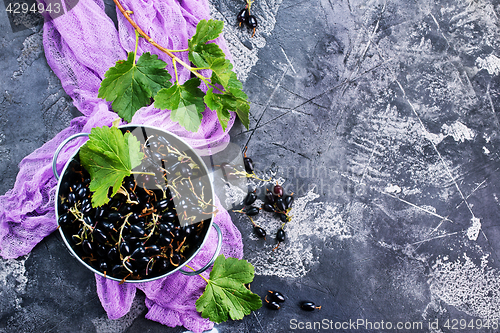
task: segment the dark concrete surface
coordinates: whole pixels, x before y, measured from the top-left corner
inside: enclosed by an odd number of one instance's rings
[[[292,220],[286,227],[288,239],[273,252],[278,221],[265,213],[256,220],[272,237],[257,241],[246,218],[232,212],[233,220],[243,235],[246,258],[257,268],[252,290],[263,297],[269,289],[279,290],[288,297],[281,310],[275,312],[264,307],[240,321],[218,324],[213,332],[299,332],[299,323],[319,321],[334,327],[304,331],[381,332],[499,332],[495,325],[500,316],[499,225],[499,123],[497,110],[500,97],[500,3],[496,1],[404,1],[258,0],[251,6],[260,23],[255,38],[235,25],[235,17],[245,2],[211,1],[213,18],[226,20],[225,36],[234,55],[237,72],[252,103],[250,131],[237,124],[231,130],[232,143],[245,147],[257,165],[258,175],[278,181],[297,198]],[[53,234],[37,246],[28,256],[14,260],[0,259],[0,332],[184,332],[184,328],[169,328],[144,319],[143,296],[139,295],[129,315],[116,321],[108,320],[96,296],[94,278],[65,251],[59,235]],[[41,41],[41,26],[13,33],[4,10],[0,12],[1,43],[0,166],[0,195],[13,186],[20,160],[52,137],[78,113],[45,62]],[[308,299],[323,307],[311,313],[299,310],[298,301]],[[358,321],[371,322],[374,329],[351,325]],[[229,193],[228,202],[235,201],[239,193]],[[490,329],[477,327],[489,319]],[[250,186],[261,187],[262,183],[254,180]],[[395,329],[399,321],[404,329]]]

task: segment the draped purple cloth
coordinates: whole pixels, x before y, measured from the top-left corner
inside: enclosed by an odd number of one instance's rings
[[[0,198],[0,255],[5,258],[16,258],[30,252],[35,245],[57,228],[55,213],[55,193],[57,182],[52,172],[52,158],[58,145],[73,133],[90,132],[91,127],[109,125],[119,116],[110,110],[110,103],[98,98],[98,90],[105,73],[117,60],[126,59],[127,52],[135,50],[135,35],[133,27],[118,12],[118,29],[105,13],[103,0],[80,0],[74,8],[54,20],[46,21],[44,28],[44,48],[48,64],[60,79],[63,87],[83,116],[71,120],[70,126],[24,159],[19,165],[20,170],[13,188]],[[120,284],[96,275],[97,290],[102,304],[111,319],[119,318],[129,312],[137,287],[146,294],[147,318],[169,326],[182,325],[195,332],[211,329],[214,324],[198,315],[194,303],[203,291],[206,283],[199,276],[187,277],[177,272],[165,278],[142,284]],[[209,10],[207,0],[122,0],[125,9],[133,11],[132,17],[145,32],[159,44],[170,49],[186,49],[188,39],[196,32],[196,24],[202,19],[209,19]],[[198,133],[190,133],[169,119],[170,111],[161,111],[150,106],[143,108],[136,113],[131,123],[155,126],[171,132],[183,138],[193,147],[209,153],[229,142],[227,131],[223,132],[215,113],[207,109],[205,113]],[[221,227],[223,235],[222,253],[228,256],[242,258],[242,246],[241,235],[220,203],[216,201],[219,212],[213,221]],[[198,269],[212,257],[217,241],[216,234],[212,229],[203,248],[189,265]],[[59,172],[86,139],[79,138],[72,141],[60,152],[57,165]],[[169,73],[174,73],[170,58],[140,38],[138,53],[149,52],[156,54],[166,62]],[[191,73],[178,65],[180,83],[187,80]],[[219,37],[216,42],[229,57],[229,52],[223,38]],[[176,55],[189,64],[186,51]],[[234,123],[234,114],[228,125],[228,131]]]

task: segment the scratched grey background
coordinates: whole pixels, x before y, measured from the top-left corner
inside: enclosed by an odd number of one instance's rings
[[[402,332],[458,332],[444,323],[462,320],[472,324],[500,318],[499,224],[499,145],[500,53],[500,1],[407,1],[257,0],[251,7],[260,24],[255,37],[236,25],[235,18],[245,1],[211,0],[212,16],[226,21],[225,35],[234,57],[237,72],[252,103],[250,131],[237,124],[231,130],[232,141],[241,147],[247,146],[260,174],[280,183],[297,198],[292,221],[286,227],[288,240],[274,251],[273,234],[280,225],[272,216],[262,214],[258,221],[271,234],[265,241],[254,238],[249,221],[234,212],[233,217],[244,238],[245,258],[255,265],[257,274],[251,289],[263,297],[268,289],[280,290],[288,299],[278,312],[264,307],[240,321],[216,325],[214,332],[289,332],[291,320],[302,322],[328,320],[339,323],[363,319],[373,322],[423,322],[423,329],[398,330]],[[143,296],[139,295],[129,315],[115,321],[108,320],[97,298],[93,276],[78,265],[63,248],[59,235],[50,235],[26,257],[13,260],[0,259],[0,332],[184,332],[184,328],[169,328],[145,319]],[[0,13],[0,86],[0,195],[13,186],[20,160],[62,129],[78,114],[47,65],[43,54],[41,26],[13,33],[3,7]],[[309,313],[299,310],[297,302],[308,299],[323,307],[317,312]],[[470,327],[458,331],[498,333],[498,329]],[[371,332],[361,327],[344,331]],[[238,195],[233,193],[227,199],[237,201]],[[439,328],[428,326],[438,320]]]

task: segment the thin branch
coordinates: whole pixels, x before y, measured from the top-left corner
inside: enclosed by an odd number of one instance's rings
[[[187,64],[179,58],[172,53],[178,51],[167,49],[158,44],[138,26],[138,25],[129,15],[134,12],[130,11],[127,11],[121,4],[119,0],[113,0],[117,7],[127,20],[141,36],[142,36],[151,44],[172,58],[173,61],[178,63],[185,67],[201,80],[207,84],[213,87],[222,92],[220,89],[210,82],[207,80],[209,79],[197,72],[198,68],[194,68]]]
[[[175,83],[178,84],[179,84],[178,75],[178,73],[176,63],[176,59],[172,59],[173,67],[174,67],[175,77]]]
[[[171,50],[165,48],[158,44],[139,27],[135,21],[131,19],[130,15],[131,11],[129,11],[125,10],[121,3],[117,0],[113,0],[115,3],[117,7],[124,16],[140,35],[144,37],[149,43],[156,47],[160,50],[165,53],[172,58],[177,58],[172,52]]]
[[[136,41],[135,45],[134,56],[133,63],[134,67],[136,65],[136,61],[138,46],[139,39],[139,35],[137,30],[135,30]]]

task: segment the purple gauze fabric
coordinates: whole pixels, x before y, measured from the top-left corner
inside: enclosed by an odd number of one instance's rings
[[[90,131],[91,127],[109,125],[118,116],[109,110],[110,104],[97,97],[99,86],[107,69],[120,59],[126,59],[126,52],[134,50],[135,36],[133,27],[118,12],[118,31],[104,11],[103,0],[80,0],[72,10],[44,25],[44,47],[47,61],[61,81],[63,87],[83,116],[74,119],[68,127],[23,160],[14,187],[0,198],[0,255],[5,258],[16,258],[30,252],[36,244],[56,229],[54,202],[57,183],[51,169],[52,157],[59,144],[72,134]],[[120,284],[96,275],[97,290],[102,304],[111,319],[119,318],[129,312],[137,287],[146,294],[147,318],[169,326],[181,325],[197,333],[212,328],[214,324],[201,317],[196,311],[194,303],[204,290],[205,282],[199,277],[187,277],[177,272],[165,278],[144,284]],[[206,0],[123,0],[122,5],[133,12],[133,17],[140,27],[159,44],[170,49],[187,49],[187,40],[195,33],[197,23],[202,19],[209,19],[209,9]],[[138,110],[131,123],[156,126],[183,137],[190,145],[202,151],[209,152],[224,146],[229,140],[228,134],[222,131],[215,112],[206,109],[200,129],[197,133],[188,132],[169,119],[169,111],[162,111],[149,106]],[[213,221],[221,227],[223,238],[222,252],[227,256],[242,258],[241,235],[220,203],[215,201],[219,212]],[[216,245],[216,233],[211,231],[203,248],[190,263],[191,267],[199,268],[211,258]],[[85,140],[80,138],[72,141],[60,152],[57,165],[59,171]],[[138,53],[149,52],[158,54],[160,59],[166,61],[169,72],[174,73],[169,58],[141,39],[139,45]],[[183,82],[189,78],[189,72],[178,66],[179,80]],[[218,38],[216,42],[229,57],[229,53],[223,38]],[[179,57],[188,63],[187,54],[177,53]],[[228,129],[234,124],[234,114],[228,125]]]

